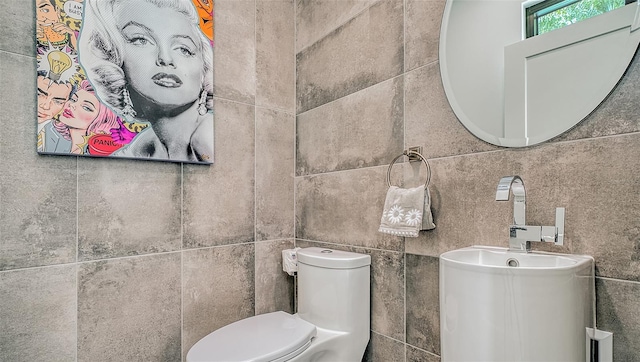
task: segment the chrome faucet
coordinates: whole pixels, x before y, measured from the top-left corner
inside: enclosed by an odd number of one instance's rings
[[[523,181],[519,176],[508,176],[500,179],[497,189],[496,196],[496,201],[509,201],[510,192],[513,192],[514,197],[513,218],[513,225],[525,225],[525,214],[526,194]]]
[[[564,229],[564,208],[556,208],[556,226],[526,226],[525,217],[526,194],[523,180],[518,176],[507,176],[500,179],[497,189],[496,196],[496,201],[508,201],[511,192],[514,196],[513,217],[513,222],[509,229],[509,249],[513,251],[530,252],[530,242],[534,241],[553,242],[557,245],[563,245]]]

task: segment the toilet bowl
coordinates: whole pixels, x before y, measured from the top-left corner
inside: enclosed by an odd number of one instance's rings
[[[186,362],[230,362],[234,361],[255,362],[337,362],[360,362],[369,340],[370,318],[370,255],[312,247],[299,250],[297,254],[298,262],[298,313],[292,315],[282,311],[263,314],[237,321],[212,332],[197,342],[189,351],[186,358]]]

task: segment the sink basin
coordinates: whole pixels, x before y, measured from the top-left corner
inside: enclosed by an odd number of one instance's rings
[[[590,256],[561,254],[511,252],[504,248],[481,246],[474,246],[443,253],[440,257],[440,303],[441,355],[442,361],[584,361],[586,357],[585,328],[594,326],[594,289],[593,260]]]
[[[511,252],[505,248],[482,246],[474,246],[466,248],[450,251],[441,255],[441,260],[457,264],[458,267],[481,268],[511,268],[516,267],[522,269],[535,269],[539,271],[551,271],[557,269],[575,268],[581,265],[586,264],[590,265],[594,259],[589,256],[579,255],[531,253]]]

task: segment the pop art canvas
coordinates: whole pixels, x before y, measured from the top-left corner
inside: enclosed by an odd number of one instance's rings
[[[39,153],[153,160],[209,164],[213,163],[214,145],[213,82],[214,0],[36,0],[37,90],[37,149]]]

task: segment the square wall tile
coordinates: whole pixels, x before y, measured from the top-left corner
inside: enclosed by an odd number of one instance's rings
[[[370,254],[372,259],[371,272],[371,292],[372,296],[371,305],[371,330],[402,342],[406,341],[405,332],[405,318],[404,314],[405,304],[405,265],[404,254],[400,253],[380,250],[362,249],[357,248],[350,251]]]
[[[295,113],[295,62],[294,45],[295,39],[294,0],[257,0],[256,6],[256,105],[270,108],[283,110],[291,113]]]
[[[406,350],[406,362],[440,362],[441,358],[438,356],[425,351],[414,347],[410,345],[407,345]]]
[[[296,122],[296,146],[296,174],[302,175],[389,164],[394,156],[402,153],[404,137],[404,96],[403,77],[397,77],[298,115]]]
[[[13,52],[19,54],[31,56],[35,56],[35,27],[36,23],[35,18],[35,0],[22,0],[18,1],[5,2],[5,6],[3,10],[0,14],[0,22],[3,26],[0,29],[0,51]],[[12,89],[10,88],[5,88],[3,82],[3,89]]]
[[[36,74],[35,59],[31,57],[0,51],[2,86],[0,90],[0,108],[11,112],[0,112],[0,124],[4,135],[12,136],[0,138],[0,270],[75,262],[76,258],[76,225],[77,205],[76,193],[77,179],[76,168],[77,162],[76,157],[40,156],[36,153],[36,126],[37,122],[35,86],[35,76],[24,77],[25,74],[32,75]],[[11,12],[24,6],[17,4],[8,11]]]
[[[256,182],[256,240],[267,240],[293,238],[294,234],[294,121],[293,115],[279,111],[257,108],[256,121],[256,158],[255,162]]]
[[[254,268],[255,258],[254,243],[249,244],[235,245],[192,250],[183,252],[184,256],[183,267],[183,333],[182,337],[183,345],[183,357],[187,354],[188,350],[200,339],[217,329],[231,323],[254,315],[255,305],[255,272]]]
[[[440,319],[439,296],[439,259],[434,257],[406,254],[406,317],[407,343],[434,354],[440,355]]]
[[[216,114],[215,125],[215,163],[209,166],[184,164],[183,188],[184,190],[183,205],[184,248],[191,248],[254,241],[255,199],[254,183],[255,179],[255,107],[239,103],[216,99],[214,105]]]
[[[316,0],[312,1],[296,0],[296,53],[311,45],[337,28],[350,20],[379,0]]]
[[[401,342],[380,334],[373,332],[371,334],[370,340],[362,360],[364,362],[376,362],[380,361],[391,362],[405,362],[405,344]]]
[[[33,179],[35,173],[22,169],[12,169],[0,176],[0,197],[2,204],[0,211],[0,270],[68,263],[76,261],[76,183],[75,168],[65,162],[67,160],[49,159],[53,163],[57,163],[61,168],[55,172],[38,172],[38,178],[44,177],[44,179]],[[71,161],[75,163],[75,158]]]
[[[243,0],[216,0],[214,18],[215,24],[214,69],[214,96],[222,98],[246,103],[254,104],[256,95],[256,39],[255,35],[256,27],[256,2]],[[218,114],[216,108],[216,125],[218,121]]]
[[[78,168],[78,212],[79,260],[90,260],[181,250],[181,165],[173,163],[87,158],[80,158]]]
[[[613,356],[613,361],[636,361],[640,360],[640,346],[637,344],[640,339],[640,316],[637,314],[640,309],[640,283],[619,280],[596,278],[596,311],[597,329],[614,333]]]
[[[439,57],[439,50],[440,30],[446,0],[407,0],[405,14],[405,72],[430,63],[438,61]]]
[[[0,360],[15,362],[49,361],[74,362],[76,353],[76,265],[71,265],[59,266],[0,272],[0,321],[2,321],[2,330],[0,334]]]
[[[291,240],[282,240],[259,242],[255,244],[255,315],[277,311],[284,311],[290,313],[294,313],[294,277],[289,275],[283,271],[282,251],[286,249],[290,249],[294,248],[294,242],[292,238]]]
[[[178,361],[181,357],[181,288],[180,283],[181,257],[180,252],[148,256],[141,256],[80,264],[78,278],[78,362],[111,361]]]
[[[303,112],[394,77],[402,73],[404,60],[403,33],[403,2],[395,1],[380,1],[335,30],[321,40],[297,54],[297,113]]]
[[[387,167],[373,167],[361,169],[300,177],[296,177],[296,238],[347,245],[400,251],[404,250],[403,238],[378,232],[387,189],[386,178]]]
[[[32,164],[40,159],[47,158],[46,156],[38,156],[36,149],[37,135],[37,87],[36,83],[37,71],[37,61],[33,55],[23,55],[0,50],[0,59],[3,67],[0,71],[2,82],[0,106],[3,111],[0,115],[3,129],[3,135],[12,136],[0,138],[0,149],[3,156],[2,167],[8,167],[25,168],[25,166],[39,166]],[[47,169],[57,169],[56,164],[50,166],[39,165]],[[70,161],[76,157],[64,157]]]

